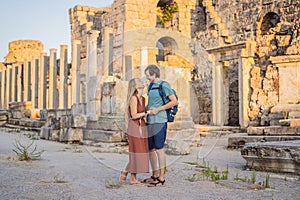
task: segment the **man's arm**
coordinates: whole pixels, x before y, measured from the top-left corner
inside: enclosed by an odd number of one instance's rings
[[[159,107],[153,107],[150,109],[150,113],[148,114],[155,115],[159,112],[163,110],[166,110],[175,106],[179,104],[178,103],[176,96],[173,94],[169,95],[168,97],[170,101],[166,104]]]

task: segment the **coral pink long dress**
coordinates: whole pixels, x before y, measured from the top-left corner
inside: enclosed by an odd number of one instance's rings
[[[128,129],[127,133],[128,133],[129,155],[129,162],[126,168],[127,171],[131,173],[148,173],[149,171],[149,159],[148,138],[148,134],[146,125],[144,117],[140,119],[131,119],[129,120]],[[145,107],[145,99],[146,98],[142,97],[142,104],[138,99],[137,104],[137,113],[141,113],[145,112],[146,108]],[[138,98],[137,95],[136,98]]]

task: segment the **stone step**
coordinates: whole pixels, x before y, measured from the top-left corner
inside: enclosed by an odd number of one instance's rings
[[[200,132],[200,137],[219,137],[227,135],[238,134],[238,133],[233,132],[229,130],[222,130],[220,131],[214,131],[204,132]]]
[[[39,128],[40,128],[45,125],[45,121],[42,121],[38,119],[31,119],[25,118],[27,119],[9,119],[7,124],[18,126],[28,127]]]
[[[17,125],[7,124],[5,124],[5,127],[13,129],[17,129],[21,130],[32,131],[40,132],[41,128],[37,127],[29,127]]]
[[[257,143],[247,143],[241,151],[241,154],[247,162],[246,166],[253,170],[264,171],[277,172],[281,173],[283,172],[294,173],[300,175],[300,159],[299,161],[300,153],[300,140],[294,140],[292,141],[273,142]]]
[[[85,129],[83,132],[83,140],[90,140],[100,142],[121,142],[125,140],[125,135],[122,131],[118,131],[100,130],[91,130]]]
[[[248,127],[247,130],[248,135],[267,135],[272,136],[270,135],[276,136],[274,135],[280,136],[287,135],[300,136],[300,127],[290,127],[284,126],[286,127],[280,126],[267,126],[265,127]]]
[[[288,118],[291,119],[300,119],[300,111],[292,111],[288,113]]]
[[[124,117],[122,116],[101,116],[98,121],[88,121],[86,127],[87,130],[102,130],[117,131],[121,131],[126,132],[125,121]]]
[[[241,128],[242,127],[230,126],[217,126],[201,125],[197,124],[194,126],[199,132],[203,132],[220,131],[231,131],[232,133],[236,133],[245,132],[245,129]]]
[[[279,120],[279,124],[282,126],[298,127],[300,127],[300,118],[293,118],[289,119],[283,119]]]
[[[232,149],[239,149],[244,147],[246,143],[259,142],[266,142],[283,141],[300,140],[300,136],[248,136],[247,133],[243,133],[245,134],[237,134],[228,137],[228,144],[227,148]]]
[[[298,119],[290,119],[290,127],[300,127],[300,119],[296,118]]]

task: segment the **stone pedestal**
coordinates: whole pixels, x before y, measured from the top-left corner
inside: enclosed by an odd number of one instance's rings
[[[292,55],[288,56],[283,56],[271,57],[270,60],[278,67],[279,71],[279,104],[299,104],[300,102],[300,55]]]
[[[90,140],[102,142],[120,142],[125,140],[126,127],[125,126],[125,120],[124,116],[123,116],[102,115],[97,122],[89,121],[88,121],[86,129],[84,131],[83,136],[84,140]]]
[[[271,110],[272,113],[282,114],[284,120],[288,120],[288,125],[292,124],[295,127],[300,126],[298,122],[298,117],[300,120],[300,115],[295,115],[294,120],[289,120],[289,113],[292,112],[295,114],[296,112],[300,112],[300,55],[291,55],[289,56],[283,56],[271,57],[270,60],[278,67],[279,73],[279,104],[273,107]],[[278,123],[279,126],[279,120]],[[289,122],[292,121],[292,123]]]

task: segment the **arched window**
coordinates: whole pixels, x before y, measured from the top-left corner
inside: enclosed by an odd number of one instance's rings
[[[157,61],[165,61],[165,56],[169,55],[173,55],[176,51],[178,48],[178,46],[176,42],[173,38],[169,37],[163,37],[159,39],[156,45],[156,46],[158,49],[158,54],[156,58]]]
[[[276,27],[276,25],[280,22],[280,18],[276,13],[271,12],[267,14],[266,14],[263,19],[262,21],[261,30],[262,35],[266,35],[269,31],[272,28]]]

